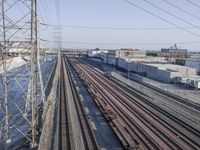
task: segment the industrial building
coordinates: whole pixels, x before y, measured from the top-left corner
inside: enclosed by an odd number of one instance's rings
[[[189,54],[191,59],[200,59],[200,52],[190,52],[190,54]]]
[[[152,79],[167,83],[173,83],[176,81],[176,77],[187,76],[192,76],[196,75],[196,69],[195,69],[188,67],[178,65],[170,64],[162,64],[150,63],[146,63],[131,61],[129,62],[125,59],[119,59],[118,62],[118,67],[119,67],[127,71],[130,71],[147,77]]]
[[[118,59],[121,58],[130,58],[128,59],[137,58],[142,58],[146,56],[146,51],[142,51],[137,49],[121,49],[119,50],[108,50],[108,52],[106,53],[104,53],[103,57],[104,63],[108,63],[106,64],[117,66],[118,62]]]
[[[200,59],[193,59],[189,58],[191,59],[186,59],[186,66],[188,67],[195,68],[197,70],[197,74],[199,74],[200,76]]]
[[[174,59],[177,58],[188,58],[189,57],[188,52],[188,50],[187,49],[183,49],[179,48],[178,47],[175,43],[174,46],[169,47],[171,48],[163,48],[161,49],[161,53],[164,53],[167,58],[168,56],[169,60],[172,59],[172,61],[174,57]]]
[[[130,72],[136,73],[143,76],[159,81],[166,83],[181,83],[180,81],[185,79],[181,79],[187,77],[188,79],[187,84],[196,87],[194,86],[198,87],[199,83],[199,76],[197,76],[197,68],[189,66],[183,66],[179,65],[171,64],[168,63],[168,59],[165,57],[158,57],[146,56],[146,52],[144,51],[135,50],[131,49],[123,49],[119,50],[109,50],[106,52],[97,54],[101,56],[99,56],[105,64],[107,64],[115,66],[119,69]],[[195,79],[193,78],[191,77],[195,77]],[[191,80],[189,79],[192,78]]]
[[[111,55],[115,57],[116,58],[136,58],[145,57],[146,55],[146,51],[139,50],[137,49],[119,49],[121,50],[116,50],[112,51],[114,50],[109,50],[108,53],[108,55]]]
[[[95,57],[99,54],[103,52],[99,50],[90,50],[88,51],[87,52],[87,56],[90,57]]]

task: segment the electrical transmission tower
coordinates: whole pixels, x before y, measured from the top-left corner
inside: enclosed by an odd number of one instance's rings
[[[9,147],[10,144],[16,143],[19,138],[24,137],[32,147],[35,147],[37,142],[37,132],[39,103],[44,105],[45,97],[43,89],[43,84],[40,67],[39,54],[37,35],[37,5],[36,0],[1,0],[0,5],[1,9],[0,16],[0,75],[1,79],[0,88],[0,143],[5,145],[5,149]],[[16,64],[16,62],[12,62],[16,59],[16,55],[26,62],[17,69],[9,68]]]
[[[54,53],[57,52],[58,56],[60,55],[61,47],[62,47],[61,42],[61,28],[58,24],[58,26],[54,26],[54,51],[55,49]]]

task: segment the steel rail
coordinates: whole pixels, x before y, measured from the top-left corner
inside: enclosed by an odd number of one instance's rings
[[[83,148],[86,150],[99,150],[100,148],[93,132],[92,128],[86,115],[84,109],[83,105],[81,102],[79,95],[76,90],[75,86],[72,79],[70,67],[68,63],[65,59],[63,54],[62,59],[61,68],[60,81],[60,85],[59,89],[60,93],[60,104],[59,117],[60,115],[59,122],[59,149],[64,150],[70,150],[78,148],[82,149]],[[76,130],[79,132],[79,127],[74,129],[73,125],[73,121],[72,117],[75,116],[71,113],[76,113],[77,115],[77,120],[80,127],[80,135],[81,135],[83,139],[83,143],[77,143],[76,138],[76,132],[72,132]],[[75,111],[70,111],[69,104],[72,104],[73,102],[75,107]]]
[[[76,90],[75,86],[72,80],[71,75],[70,67],[68,62],[65,58],[65,68],[67,73],[68,79],[69,77],[69,82],[73,96],[73,101],[74,99],[76,109],[78,116],[78,117],[82,131],[82,133],[86,149],[91,150],[96,150],[100,149],[94,134],[91,126],[86,116],[83,105],[81,102],[79,95]]]
[[[155,129],[153,131],[152,128],[154,126],[150,126],[149,128],[149,124],[145,122],[143,118],[144,118],[146,114],[141,115],[136,111],[142,111],[139,109],[134,112],[130,110],[133,109],[127,106],[132,104],[130,103],[126,105],[124,101],[122,96],[118,94],[114,93],[116,94],[110,94],[114,97],[112,99],[114,98],[118,101],[114,101],[115,105],[118,103],[118,107],[119,109],[123,109],[124,112],[126,112],[128,118],[133,119],[134,122],[137,122],[137,124],[142,131],[143,129],[143,132],[146,132],[147,136],[147,138],[152,140],[152,142],[156,145],[160,146],[160,148],[168,149],[172,147],[169,147],[170,143],[169,142],[169,145],[165,143],[168,143],[163,140],[160,135],[159,137],[158,134]],[[108,90],[110,90],[109,87],[103,86]],[[153,123],[149,121],[151,125]],[[170,140],[169,137],[168,140]],[[187,145],[183,146],[186,147],[186,146]],[[118,92],[120,92],[119,90]],[[158,125],[157,127],[159,127]],[[151,127],[151,131],[150,129]],[[147,144],[149,144],[148,142]],[[138,116],[139,115],[141,116]]]
[[[71,140],[70,129],[71,131],[70,127],[69,112],[68,107],[66,101],[67,96],[66,93],[66,81],[64,71],[64,64],[62,59],[61,69],[60,80],[60,111],[59,128],[59,149],[62,150],[70,150],[71,148]]]
[[[177,145],[178,146],[182,146],[178,148],[185,148],[188,146],[192,146],[189,148],[193,148],[195,149],[190,142],[187,142],[176,137],[174,136],[177,134],[173,133],[172,127],[170,130],[167,130],[168,127],[167,126],[163,120],[160,121],[160,118],[154,114],[154,115],[151,114],[152,112],[145,108],[146,106],[138,105],[138,102],[132,105],[130,102],[134,103],[133,102],[131,99],[130,95],[126,92],[118,87],[114,86],[114,84],[103,76],[103,74],[101,74],[95,70],[90,68],[86,68],[89,66],[84,66],[80,64],[78,68],[76,64],[76,69],[80,72],[85,74],[85,79],[88,78],[87,80],[90,81],[90,85],[91,83],[92,85],[91,80],[94,80],[93,86],[95,87],[96,85],[94,84],[101,84],[101,88],[105,88],[111,92],[115,93],[110,95],[113,98],[110,100],[116,99],[118,100],[114,103],[121,101],[121,103],[118,108],[118,109],[122,108],[122,106],[127,109],[128,110],[127,113],[131,113],[130,112],[134,113],[134,112],[130,110],[133,109],[133,107],[135,104],[134,110],[135,108],[135,112],[140,111],[140,114],[138,112],[135,116],[139,118],[139,115],[141,119],[140,118],[141,123],[143,122],[144,127],[151,129],[151,131],[154,131],[154,136],[155,135],[156,135],[162,139],[163,138],[162,135],[158,136],[158,132],[157,130],[155,133],[155,129],[157,128],[151,127],[152,124],[157,124],[157,126],[156,127],[160,129],[159,133],[160,132],[164,130],[165,132],[165,137],[167,134],[170,138],[167,139],[167,141],[170,141],[173,143],[172,140],[174,140]],[[144,122],[146,120],[148,123],[148,119],[150,124],[150,125]],[[95,90],[99,90],[97,86]],[[168,142],[168,146],[172,145]],[[171,137],[175,137],[172,139],[171,138]],[[116,105],[115,103],[115,107],[117,107]],[[123,101],[120,100],[123,99]],[[82,66],[82,71],[81,69]],[[114,90],[115,87],[115,92]],[[123,110],[126,111],[125,109]],[[117,89],[117,93],[116,91]]]
[[[200,134],[196,134],[196,131],[195,133],[193,132],[192,134],[186,130],[188,128],[182,128],[182,126],[179,126],[179,129],[181,128],[182,131],[180,132],[180,129],[179,132],[176,132],[176,134],[180,137],[178,138],[182,138],[183,141],[184,139],[184,141],[192,146],[197,147],[195,148],[199,148],[200,145],[198,144],[199,142],[199,136]],[[124,91],[122,91],[122,95],[125,95],[126,99],[130,99],[128,100],[131,101],[134,103],[136,101],[132,101],[131,98],[135,99],[135,95],[134,97],[129,94],[128,92]],[[108,82],[111,86],[112,84],[111,90],[114,89],[116,89],[118,92],[119,94],[120,90],[120,89],[116,87],[116,85],[111,82],[107,79],[104,80],[107,80],[107,84]],[[163,124],[165,126],[168,128],[170,127],[167,127],[171,125],[169,123],[165,121]],[[174,127],[170,129],[174,132],[176,131],[173,128],[177,127],[175,125]],[[134,104],[137,105],[139,104],[139,100],[137,103]],[[187,140],[188,136],[191,139]],[[182,134],[180,133],[183,133],[185,134],[185,136]],[[187,147],[185,146],[187,145],[183,146],[183,148]],[[130,103],[129,103],[128,106],[132,104]],[[151,115],[152,112],[148,113]],[[173,139],[176,141],[176,138]],[[140,101],[142,100],[144,99],[140,99]],[[177,125],[178,125],[180,121],[179,121]],[[170,121],[172,120],[167,119]],[[96,71],[98,73],[95,69],[94,71]],[[129,95],[129,97],[126,96]],[[168,124],[168,126],[165,125]],[[138,109],[137,112],[139,111]],[[144,116],[146,115],[141,115]],[[168,130],[163,130],[166,131]],[[198,145],[196,146],[193,145]],[[160,120],[162,120],[161,118]],[[170,123],[172,123],[171,121]],[[160,113],[159,114],[160,116]],[[158,118],[158,115],[157,116]],[[196,135],[198,136],[195,136]]]
[[[150,149],[155,149],[156,147],[156,145],[152,143],[149,139],[149,138],[146,137],[144,129],[140,128],[139,127],[134,125],[135,123],[134,121],[130,120],[130,118],[127,112],[122,111],[118,111],[120,110],[120,106],[118,106],[116,107],[114,103],[110,103],[110,99],[111,101],[112,97],[107,97],[109,96],[105,95],[107,101],[107,105],[110,105],[110,108],[113,108],[118,116],[118,121],[114,120],[115,121],[119,123],[119,124],[123,124],[122,128],[119,128],[120,131],[122,131],[122,129],[125,129],[126,133],[127,134],[132,137],[132,140],[135,140],[135,138],[138,143],[139,141],[140,148],[145,149],[152,148]],[[126,135],[125,139],[129,142],[129,146],[130,148],[137,147],[137,145],[131,145],[135,142],[129,141],[131,140],[126,138],[128,137]],[[98,84],[99,83],[95,83],[94,86]],[[97,90],[100,88],[98,87],[95,89]],[[102,94],[104,94],[105,91],[101,93]],[[126,144],[125,147],[128,147]],[[92,80],[90,79],[89,79],[90,81]],[[135,137],[132,136],[135,135]],[[117,125],[116,127],[118,127]]]

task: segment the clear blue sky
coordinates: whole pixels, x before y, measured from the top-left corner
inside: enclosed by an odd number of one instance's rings
[[[83,48],[93,48],[97,47],[102,48],[130,48],[153,49],[159,49],[162,47],[170,47],[172,43],[183,43],[177,45],[183,48],[187,48],[191,50],[200,50],[200,38],[180,29],[176,28],[173,26],[129,4],[123,0],[59,0],[60,4],[61,24],[63,26],[83,26],[106,27],[117,27],[140,28],[173,28],[171,29],[148,30],[120,29],[116,30],[112,29],[88,29],[78,28],[80,29],[63,27],[62,30],[62,47]],[[200,35],[200,20],[187,14],[182,12],[166,3],[162,0],[147,0],[152,3],[185,20],[197,26],[197,28],[193,28],[192,25],[188,24],[173,17],[155,8],[141,0],[129,0],[141,7],[173,23],[182,27],[186,27],[189,31]],[[58,24],[56,17],[55,4],[55,0],[44,0],[38,1],[39,9],[39,17],[40,21],[49,24]],[[200,7],[199,8],[189,3],[185,0],[168,0],[168,1],[181,8],[200,18]],[[52,26],[46,29],[42,26],[39,28],[44,30],[39,34],[42,39],[53,40],[53,35],[54,31]],[[93,43],[92,45],[72,43],[65,43],[70,42]],[[191,1],[200,6],[200,1],[200,0],[191,0]],[[129,45],[119,45],[121,44],[131,44]],[[161,45],[152,45],[154,44],[163,44]],[[109,45],[110,44],[117,44],[115,45]],[[108,45],[102,45],[107,43]]]

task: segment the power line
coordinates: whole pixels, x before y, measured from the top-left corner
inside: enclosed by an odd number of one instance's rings
[[[200,17],[197,16],[191,13],[190,12],[183,9],[175,5],[167,0],[163,0],[164,2],[170,5],[183,12],[199,20],[200,20]]]
[[[43,14],[41,10],[45,10],[44,9],[40,9],[40,7],[37,7],[38,11],[40,15],[39,17],[40,17],[42,21],[47,21],[48,23],[48,19],[47,18],[49,17],[44,17],[45,16],[45,13],[43,17]],[[40,6],[40,5],[39,4],[39,6]]]
[[[58,26],[54,26],[54,48],[58,48],[58,54],[57,52],[58,56],[58,62],[62,61],[61,60],[60,54],[62,46],[62,42],[60,41],[62,41],[61,34],[61,27],[60,12],[60,2],[59,0],[55,0],[55,7],[57,16]]]
[[[189,30],[187,30],[187,29],[176,24],[169,21],[168,20],[161,17],[151,12],[146,9],[143,8],[138,5],[137,5],[134,3],[128,0],[124,0],[124,1],[132,6],[133,6],[151,15],[165,22],[167,22],[167,23],[172,25],[189,33],[197,37],[200,37],[200,35],[193,32]]]
[[[188,24],[198,28],[199,30],[200,28],[200,27],[195,25],[195,24],[192,23],[182,18],[177,16],[172,13],[171,13],[160,7],[152,3],[147,0],[143,0],[144,2],[162,11],[169,15],[170,15]]]
[[[189,0],[184,0],[186,1],[194,6],[197,6],[195,7],[200,8],[200,5],[197,4]]]
[[[129,46],[138,45],[136,46],[141,45],[170,45],[175,43],[178,44],[199,44],[200,42],[200,41],[196,41],[182,42],[174,42],[158,43],[98,43],[78,42],[67,41],[63,41],[63,43],[74,44],[89,45],[125,45]],[[50,43],[54,42],[54,41],[42,39],[40,39],[41,41],[46,42],[50,42]]]
[[[97,30],[96,29],[108,30],[112,29],[110,30],[176,30],[181,28],[173,27],[109,27],[103,26],[105,27],[101,26],[82,26],[66,25],[61,25],[62,28],[67,28],[82,29],[93,29]],[[54,27],[55,26],[59,26],[57,25],[50,24],[44,23],[40,23],[40,25],[46,26],[50,26]],[[194,29],[197,27],[186,27],[184,28],[190,29]]]
[[[59,0],[55,0],[55,6],[57,18],[58,23],[59,27],[61,25],[60,22],[60,5]]]
[[[47,17],[47,19],[48,23],[51,18],[50,16],[49,18],[50,13],[48,7],[47,6],[49,5],[47,5],[45,0],[42,0],[41,3],[43,9],[45,14]]]
[[[41,6],[40,4],[38,7],[38,11],[41,13],[39,13],[41,17],[41,20],[47,20],[45,21],[49,22],[49,17],[46,17],[48,13],[46,13],[43,3],[43,1],[41,1]],[[39,6],[40,6],[42,7],[40,8]],[[43,14],[43,15],[42,16],[42,14]]]

